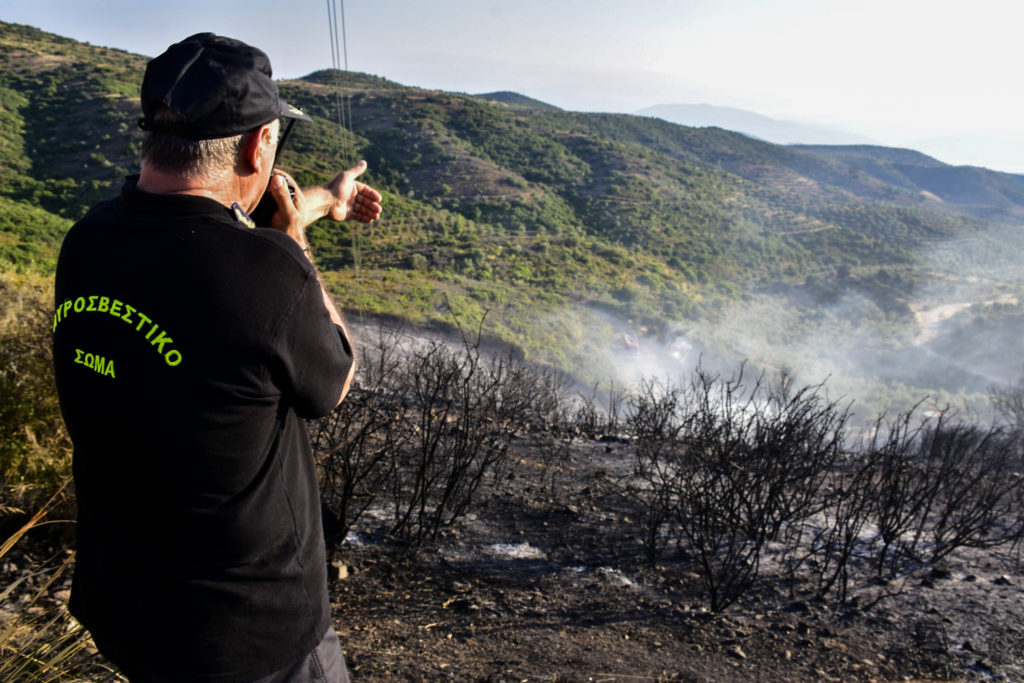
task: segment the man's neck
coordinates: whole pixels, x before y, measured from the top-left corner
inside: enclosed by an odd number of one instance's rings
[[[246,194],[243,179],[233,174],[221,180],[202,177],[184,177],[180,175],[166,172],[143,164],[137,185],[140,190],[155,194],[177,194],[207,197],[229,208],[236,202],[245,207]]]

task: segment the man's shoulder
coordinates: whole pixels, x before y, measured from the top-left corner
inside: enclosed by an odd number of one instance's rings
[[[114,216],[119,214],[123,209],[120,196],[115,196],[101,201],[95,204],[79,219],[73,224],[72,230],[80,225],[88,225],[109,220]]]
[[[86,214],[73,223],[64,236],[63,243],[65,247],[79,239],[88,241],[91,235],[103,230],[104,226],[110,226],[115,224],[123,212],[120,203],[120,197],[114,197],[99,202],[91,207]]]
[[[265,249],[278,253],[280,257],[296,265],[304,274],[315,275],[312,265],[297,242],[292,238],[283,232],[273,228],[257,227],[250,230],[245,231],[248,237],[263,243]]]

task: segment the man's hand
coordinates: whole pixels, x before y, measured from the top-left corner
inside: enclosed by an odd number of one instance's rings
[[[321,218],[326,217],[339,221],[351,219],[366,223],[376,220],[381,215],[381,194],[355,179],[367,169],[366,161],[361,161],[354,167],[341,173],[325,186],[300,190],[292,178],[282,171],[276,169],[270,184],[270,191],[279,208],[271,220],[271,227],[281,230],[295,239],[304,250],[308,249],[304,228]],[[295,188],[294,197],[290,196],[288,185]]]
[[[326,216],[333,220],[340,221],[351,219],[366,223],[376,220],[381,215],[381,207],[379,203],[382,198],[378,192],[370,187],[356,180],[366,169],[367,165],[365,161],[360,161],[355,167],[341,173],[328,184],[326,189],[331,193],[332,201]]]
[[[282,171],[275,170],[270,182],[269,190],[277,205],[278,209],[271,218],[271,227],[283,231],[294,239],[304,251],[309,250],[305,235],[305,228],[323,215],[311,216],[305,214],[306,202],[303,191],[299,189],[292,178]],[[294,188],[294,198],[289,191],[289,186]]]

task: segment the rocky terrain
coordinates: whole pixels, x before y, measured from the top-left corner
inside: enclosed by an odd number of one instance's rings
[[[626,509],[611,483],[628,470],[627,444],[613,440],[586,441],[546,472],[528,440],[517,442],[514,467],[465,522],[446,531],[436,544],[416,551],[373,543],[374,524],[368,520],[333,553],[335,619],[354,680],[573,681],[894,681],[899,680],[1024,681],[1024,566],[1019,553],[970,551],[938,567],[923,568],[886,585],[865,586],[843,607],[814,600],[769,573],[744,600],[721,613],[710,613],[700,576],[682,571],[676,557],[648,567]]]
[[[336,619],[353,681],[903,681],[1024,681],[1024,563],[1019,552],[970,551],[938,566],[906,574],[899,582],[861,588],[846,607],[817,601],[769,573],[747,597],[719,614],[711,612],[698,574],[685,571],[678,557],[646,565],[628,508],[616,494],[615,479],[629,472],[628,444],[612,439],[582,441],[565,459],[546,467],[538,456],[536,442],[517,440],[511,467],[462,522],[443,531],[437,542],[418,549],[374,541],[381,520],[366,514],[345,542],[332,550],[332,593]],[[0,626],[9,625],[17,613],[43,615],[61,607],[68,597],[69,572],[60,573],[35,604],[29,601],[54,574],[39,568],[69,557],[56,539],[44,543],[30,536],[5,557],[0,570],[4,601]],[[90,647],[84,650],[78,676],[61,680],[117,680]]]
[[[700,576],[686,571],[679,557],[670,556],[655,566],[646,565],[629,511],[616,492],[615,480],[629,473],[628,443],[608,438],[578,442],[565,459],[546,463],[535,440],[517,439],[510,468],[462,522],[443,531],[437,542],[417,549],[376,541],[385,513],[365,514],[347,540],[332,550],[331,588],[335,619],[354,681],[904,681],[1024,681],[1024,564],[1020,552],[969,551],[937,567],[922,568],[885,585],[861,586],[846,607],[815,600],[770,572],[743,600],[721,613],[710,613]],[[40,617],[61,610],[68,596],[69,573],[47,570],[70,556],[57,537],[48,540],[33,531],[0,562],[0,582],[4,587],[0,629],[9,628],[19,614]],[[83,650],[76,675],[59,680],[118,680],[91,648]]]

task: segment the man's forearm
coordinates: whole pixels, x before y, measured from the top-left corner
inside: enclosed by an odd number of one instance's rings
[[[344,382],[337,404],[342,402],[350,389],[356,369],[356,357],[354,345],[345,320],[326,288],[308,247],[304,251],[312,264],[321,290],[323,301],[332,322],[342,330],[349,347],[352,351],[352,362]]]
[[[305,215],[302,220],[307,225],[328,215],[333,205],[336,200],[327,188],[320,186],[316,187],[304,188],[302,190],[304,200],[303,211]]]

